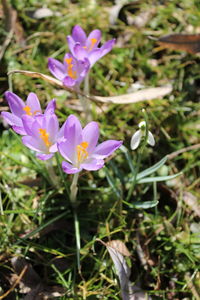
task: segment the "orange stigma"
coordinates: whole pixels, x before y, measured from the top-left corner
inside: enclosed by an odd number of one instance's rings
[[[25,111],[26,115],[32,116],[31,108],[28,106],[26,106],[22,109]]]
[[[22,109],[25,111],[26,115],[33,116],[34,115],[35,117],[36,114],[42,112],[39,110],[37,110],[32,113],[31,110],[30,106],[26,106]]]
[[[91,38],[91,44],[89,50],[90,51],[93,49],[97,41],[97,39],[95,38]]]
[[[51,144],[49,141],[49,135],[46,131],[46,130],[41,128],[39,129],[40,137],[43,141],[48,148]]]
[[[88,158],[88,153],[86,149],[88,148],[88,142],[82,142],[81,144],[77,145],[77,156],[78,162],[79,164],[83,162],[84,160]]]
[[[74,66],[72,63],[72,58],[66,58],[65,60],[67,64],[67,72],[70,78],[71,77],[72,79],[76,79],[77,77],[76,71],[73,70],[73,66]]]

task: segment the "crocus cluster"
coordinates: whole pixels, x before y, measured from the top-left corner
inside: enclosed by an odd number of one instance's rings
[[[72,28],[72,35],[67,36],[68,45],[71,53],[66,53],[64,57],[63,63],[53,58],[49,58],[48,63],[48,67],[51,73],[58,79],[66,86],[72,88],[77,89],[84,78],[96,61],[108,53],[112,49],[115,42],[115,38],[106,42],[103,46],[99,47],[99,44],[101,40],[101,30],[96,29],[91,32],[88,37],[82,28],[78,24]]]
[[[55,100],[50,101],[43,114],[42,112],[40,104],[36,94],[30,93],[25,104],[24,101],[15,94],[11,92],[6,92],[5,97],[9,105],[11,112],[2,112],[2,116],[12,127],[14,131],[23,136],[22,139],[23,144],[32,150],[36,151],[37,159],[46,160],[52,158],[55,152],[59,151],[66,161],[63,161],[62,166],[64,171],[68,174],[73,174],[79,172],[84,169],[87,170],[97,170],[103,167],[104,163],[104,159],[110,155],[121,146],[122,142],[115,140],[109,140],[97,145],[99,134],[99,128],[96,122],[89,122],[83,130],[80,123],[74,115],[69,116],[60,129],[58,119],[55,113]]]

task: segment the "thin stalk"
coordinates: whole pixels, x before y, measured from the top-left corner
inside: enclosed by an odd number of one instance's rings
[[[4,215],[3,206],[2,202],[1,191],[0,192],[0,214],[3,215]]]
[[[78,97],[81,103],[83,110],[85,114],[85,116],[86,122],[90,122],[92,120],[91,109],[90,101],[85,97],[79,93],[78,92]],[[89,94],[89,73],[88,73],[85,78],[84,81],[84,94],[88,96]],[[80,89],[77,91],[80,92]]]
[[[129,190],[128,195],[126,199],[126,201],[127,203],[130,199],[136,184],[136,181],[137,175],[139,171],[141,160],[143,152],[143,148],[144,148],[143,146],[141,150],[138,154],[136,165],[134,173],[134,177],[132,181],[131,186]]]
[[[47,164],[46,165],[48,174],[53,185],[56,187],[58,186],[58,178],[54,170],[53,165],[52,159],[50,159],[46,161]]]
[[[55,153],[55,156],[57,164],[59,174],[62,179],[63,183],[64,183],[65,189],[69,197],[69,190],[68,186],[66,182],[66,179],[64,175],[65,174],[62,170],[61,164],[60,162],[58,153]]]
[[[157,193],[157,182],[154,181],[153,184],[153,201],[157,201],[158,198]],[[155,207],[155,214],[157,217],[158,214],[158,210],[156,205]]]
[[[79,273],[81,273],[80,258],[80,250],[81,246],[80,239],[80,233],[78,217],[77,212],[77,204],[76,202],[78,189],[77,185],[79,173],[74,174],[74,175],[70,189],[70,200],[72,205],[73,211],[74,221],[74,225],[76,241],[76,248],[77,264]]]
[[[143,142],[140,150],[138,154],[136,165],[134,173],[134,177],[132,181],[131,186],[128,193],[126,200],[127,203],[130,199],[136,184],[136,182],[137,174],[138,174],[141,162],[141,159],[145,148],[147,144],[148,136],[148,118],[146,113],[144,109],[143,112],[146,124],[145,131],[144,141]]]

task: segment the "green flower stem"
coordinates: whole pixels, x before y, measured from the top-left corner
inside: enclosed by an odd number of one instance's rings
[[[65,188],[66,191],[68,196],[69,196],[69,188],[66,182],[66,178],[65,174],[66,175],[63,171],[61,166],[61,162],[60,161],[58,152],[56,152],[55,155],[56,160],[59,174],[64,184]]]
[[[72,182],[70,189],[70,200],[72,205],[73,211],[74,221],[74,225],[76,241],[76,246],[77,264],[79,273],[81,273],[80,258],[80,246],[81,248],[80,240],[80,236],[79,223],[77,213],[77,204],[76,202],[78,189],[77,185],[79,173],[75,173],[77,174],[74,174]]]
[[[144,109],[143,111],[144,117],[146,123],[145,132],[144,140],[141,146],[140,150],[138,154],[136,165],[135,171],[134,172],[134,176],[132,181],[131,186],[128,192],[127,199],[126,197],[126,201],[127,203],[130,199],[133,193],[133,191],[135,187],[136,183],[137,175],[138,174],[141,162],[141,159],[145,148],[147,144],[148,136],[148,118],[146,113]]]
[[[81,103],[83,110],[85,114],[85,118],[87,123],[91,121],[92,121],[91,108],[90,101],[85,97],[80,94],[78,94],[78,97]],[[85,78],[84,81],[84,92],[88,97],[89,93],[89,73],[88,73]]]
[[[131,186],[128,192],[127,199],[126,197],[126,201],[127,203],[130,199],[136,184],[136,182],[137,174],[138,174],[141,162],[142,155],[143,153],[144,148],[143,146],[138,154],[136,165],[136,167],[134,171],[134,176],[132,181]]]
[[[54,170],[52,158],[46,161],[47,172],[52,184],[56,187],[58,187],[58,178]]]

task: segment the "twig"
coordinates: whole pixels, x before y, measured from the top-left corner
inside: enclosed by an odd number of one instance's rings
[[[28,266],[26,265],[23,269],[15,282],[11,288],[5,293],[1,296],[0,295],[0,300],[3,299],[9,295],[15,288],[21,280],[27,270]]]
[[[7,35],[5,40],[4,41],[2,47],[1,45],[0,54],[0,62],[3,57],[5,52],[13,37],[13,35],[14,31],[12,29]]]
[[[179,155],[180,154],[181,154],[188,151],[195,150],[200,148],[200,143],[198,144],[192,145],[181,149],[171,153],[172,154],[167,155],[168,157],[168,159],[172,159]]]
[[[63,85],[62,82],[50,76],[37,72],[28,71],[22,70],[13,70],[8,73],[8,75],[10,75],[14,73],[20,73],[30,77],[36,78],[40,78],[50,83],[68,91],[83,96],[88,99],[95,102],[100,102],[110,104],[130,104],[139,102],[144,101],[152,100],[157,98],[162,97],[168,94],[172,91],[172,87],[171,85],[167,86],[151,88],[147,88],[133,93],[110,97],[90,96],[89,96],[82,92],[71,89]]]

